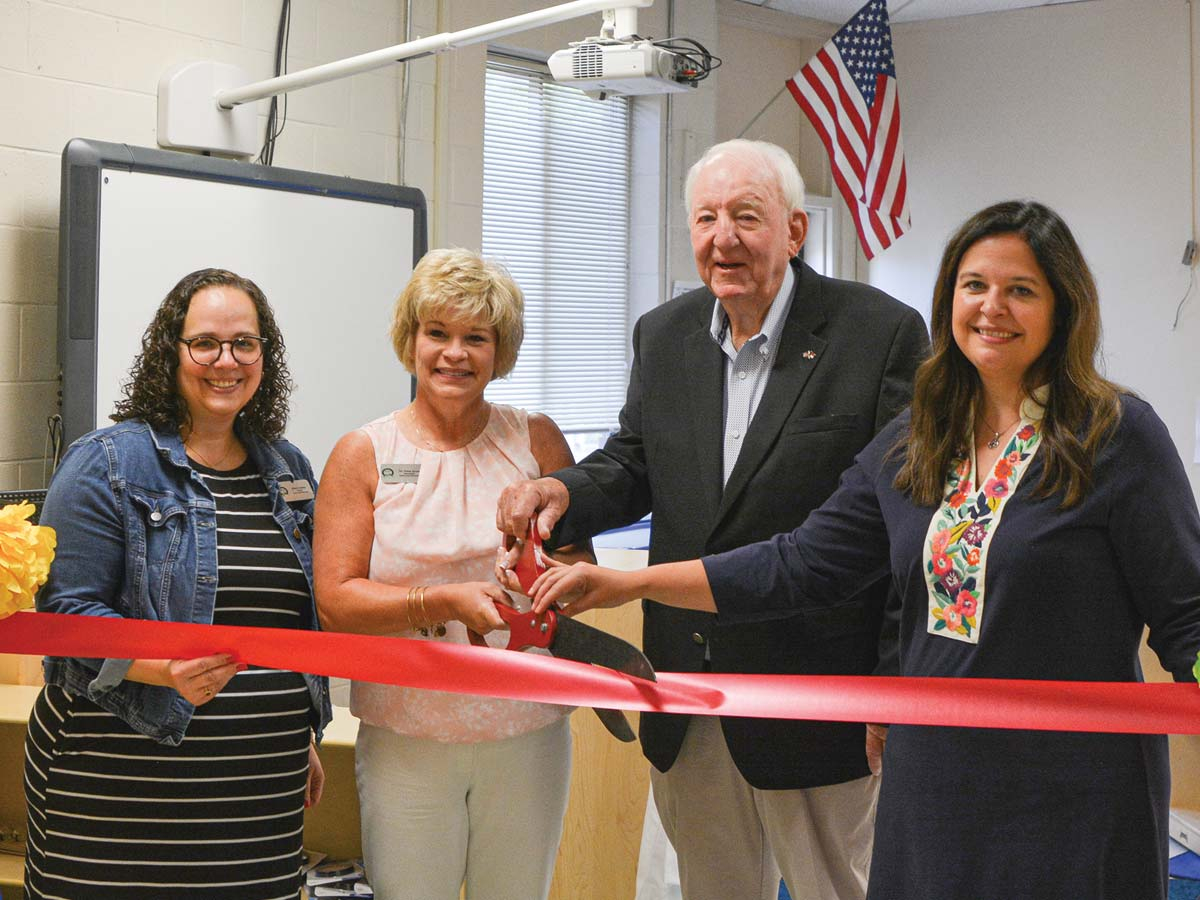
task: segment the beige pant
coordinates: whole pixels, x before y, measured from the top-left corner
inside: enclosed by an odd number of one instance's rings
[[[567,717],[549,726],[511,739],[467,744],[450,744],[399,735],[387,730],[360,723],[356,751],[356,777],[360,803],[365,867],[377,900],[457,900],[464,880],[467,900],[537,900],[548,896],[569,790],[572,743]]]
[[[793,900],[862,900],[865,895],[871,852],[879,779],[872,776],[841,784],[798,790],[759,790],[746,783],[729,754],[718,717],[693,715],[679,756],[666,774],[651,767],[652,793],[665,830],[678,856],[683,900],[777,900],[781,873]]]

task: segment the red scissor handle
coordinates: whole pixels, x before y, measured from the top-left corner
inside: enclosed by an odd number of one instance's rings
[[[510,636],[506,649],[519,651],[529,647],[548,648],[553,642],[557,626],[557,614],[551,609],[539,614],[528,611],[524,612],[498,602],[494,602],[497,611],[509,626]],[[468,629],[468,636],[472,644],[479,646],[487,646],[482,635]]]
[[[523,613],[514,608],[497,602],[494,606],[510,628],[510,637],[507,649],[522,650],[528,647],[548,648],[552,644],[557,624],[557,616],[551,609],[539,615],[529,612]],[[524,542],[522,552],[513,570],[524,592],[528,593],[534,581],[548,568],[543,559],[542,540],[531,522],[529,536]],[[486,646],[483,636],[468,629],[468,637],[473,645]]]
[[[514,572],[520,584],[522,591],[528,595],[536,578],[546,571],[548,567],[544,561],[541,538],[532,522],[528,536],[524,541],[522,552],[514,567]]]

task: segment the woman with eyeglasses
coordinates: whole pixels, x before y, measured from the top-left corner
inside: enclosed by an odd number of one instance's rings
[[[50,486],[41,519],[59,535],[57,557],[38,600],[39,611],[125,618],[301,629],[318,627],[312,595],[311,523],[316,482],[307,458],[283,438],[291,382],[272,309],[256,284],[229,271],[204,269],[185,276],[164,299],[148,329],[110,426],[82,437],[70,447]],[[225,654],[189,659],[158,659],[46,658],[45,684],[29,720],[25,773],[29,839],[24,886],[26,898],[153,900],[219,897],[258,900],[299,896],[303,810],[320,798],[324,775],[314,746],[331,714],[325,678],[245,665]]]

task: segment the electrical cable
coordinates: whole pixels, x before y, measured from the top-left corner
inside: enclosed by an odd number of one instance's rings
[[[1190,226],[1194,233],[1197,211],[1197,176],[1195,165],[1196,132],[1195,127],[1195,83],[1194,20],[1195,14],[1191,0],[1187,0],[1188,26],[1189,108],[1188,107],[1189,136],[1191,220]],[[1195,269],[1196,263],[1194,259],[1188,260],[1185,253],[1185,261],[1190,271],[1189,285],[1177,306],[1171,330],[1175,331],[1178,325],[1182,309],[1195,285]]]
[[[685,84],[694,85],[708,77],[711,71],[721,66],[722,59],[715,56],[696,40],[684,37],[672,37],[660,39],[647,38],[637,34],[632,34],[618,39],[588,39],[599,44],[615,45],[645,43],[665,49],[684,61],[687,67],[673,74],[674,79]]]
[[[1182,309],[1185,303],[1192,292],[1195,285],[1196,275],[1195,266],[1191,266],[1190,271],[1189,285],[1187,289],[1177,305],[1171,330],[1175,331],[1178,325]]]
[[[282,133],[286,125],[288,97],[284,92],[282,103],[282,115],[279,111],[279,95],[273,96],[270,101],[264,143],[256,161],[261,164],[272,165],[277,139]],[[291,0],[282,0],[276,38],[274,62],[274,75],[277,77],[287,73],[287,58],[290,39],[290,16]]]
[[[694,85],[708,77],[711,72],[722,64],[722,60],[712,54],[704,46],[694,39],[682,37],[672,37],[664,39],[650,40],[650,44],[670,51],[683,60],[687,67],[676,74],[676,79],[682,83]]]
[[[398,155],[397,165],[398,171],[398,184],[402,185],[406,184],[407,138],[407,120],[409,107],[410,89],[412,72],[407,62],[403,67],[402,76],[403,80],[399,116]],[[405,17],[405,42],[412,42],[412,0],[406,0]]]
[[[48,484],[50,476],[54,474],[61,458],[63,439],[63,421],[61,415],[55,414],[47,417],[47,435],[44,443],[43,458],[43,484]],[[47,462],[50,466],[50,472],[46,471]]]
[[[1195,228],[1197,202],[1195,162],[1195,101],[1194,26],[1194,13],[1191,0],[1187,0],[1188,14],[1188,39],[1189,95],[1188,116],[1190,136],[1189,146],[1190,162],[1189,166],[1192,228]],[[1170,331],[1176,331],[1183,307],[1194,289],[1196,276],[1193,241],[1188,241],[1188,249],[1192,254],[1185,252],[1183,263],[1189,267],[1189,283],[1185,292],[1177,304]]]
[[[663,130],[665,145],[662,159],[666,161],[666,168],[663,174],[664,182],[670,177],[670,169],[676,146],[674,131],[675,113],[675,94],[666,94]],[[673,229],[677,215],[675,211],[676,204],[673,199],[664,204],[662,215],[664,228],[660,230],[659,245],[659,257],[662,261],[671,259]],[[659,298],[671,297],[671,265],[661,265],[659,293]],[[667,14],[666,29],[668,34],[674,33],[676,5],[677,0],[667,0],[666,16]]]
[[[282,115],[279,108],[279,95],[272,97],[271,101],[263,150],[260,154],[259,162],[268,165],[272,165],[278,138],[286,127],[288,104],[288,95],[284,93],[282,99]],[[287,58],[290,41],[290,14],[291,0],[282,0],[276,39],[275,60],[275,76],[285,74],[287,70]]]

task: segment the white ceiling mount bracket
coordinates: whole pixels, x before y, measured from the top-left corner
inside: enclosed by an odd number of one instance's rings
[[[215,153],[248,158],[258,149],[258,139],[256,133],[257,117],[255,105],[250,103],[223,110],[215,99],[219,92],[248,84],[251,80],[249,73],[236,65],[207,61],[197,61],[174,66],[162,75],[158,87],[158,143],[161,147],[211,151]]]
[[[627,6],[618,8],[614,10],[615,28],[615,37],[619,40],[627,40],[637,35],[638,11],[636,7]]]
[[[158,141],[161,146],[205,150],[227,155],[249,157],[256,150],[256,117],[253,101],[427,55],[432,55],[601,11],[617,38],[636,32],[636,8],[649,8],[654,0],[570,0],[565,3],[453,32],[439,34],[251,83],[247,74],[236,66],[212,62],[194,62],[173,67],[160,78],[158,96]],[[656,93],[686,89],[687,85],[667,84],[679,66],[674,54],[659,50],[659,67],[667,71],[650,73],[663,84],[630,88],[639,73],[626,73],[621,84],[602,88],[609,94]]]

